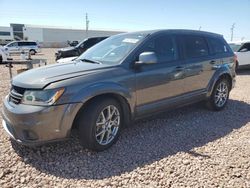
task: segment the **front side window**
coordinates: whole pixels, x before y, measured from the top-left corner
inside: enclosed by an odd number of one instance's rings
[[[164,63],[173,61],[177,59],[177,51],[174,38],[170,35],[162,35],[150,40],[144,45],[143,52],[155,52],[157,59],[159,63]]]
[[[8,44],[7,47],[16,47],[17,46],[17,42],[15,42]]]
[[[94,61],[97,61],[104,64],[112,64],[110,65],[116,64],[120,64],[120,61],[126,57],[130,52],[132,50],[145,38],[146,34],[138,34],[140,33],[135,34],[131,34],[126,34],[118,35],[110,37],[107,39],[102,41],[91,48],[82,54],[78,59],[86,59]]]
[[[203,57],[208,55],[208,47],[206,41],[203,37],[197,36],[185,36],[183,42],[184,42],[184,46],[185,54],[187,58],[194,58]]]

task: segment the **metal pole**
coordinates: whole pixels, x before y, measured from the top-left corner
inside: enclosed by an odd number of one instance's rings
[[[88,33],[89,25],[88,14],[87,12],[85,17],[86,21],[85,20],[86,24],[86,37],[88,37]]]
[[[234,22],[231,28],[231,41],[233,41],[234,30],[235,28],[235,24]]]

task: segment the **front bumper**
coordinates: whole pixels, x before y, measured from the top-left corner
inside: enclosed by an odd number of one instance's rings
[[[2,113],[3,120],[2,123],[5,130],[12,139],[21,144],[26,145],[40,145],[49,142],[66,139],[70,134],[72,123],[73,125],[74,118],[78,110],[80,105],[78,103],[74,104],[66,104],[62,105],[45,107],[39,106],[34,106],[21,104],[15,105],[10,102],[5,98]]]

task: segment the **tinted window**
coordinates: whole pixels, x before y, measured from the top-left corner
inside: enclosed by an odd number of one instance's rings
[[[169,35],[164,35],[166,36],[160,36],[147,42],[143,50],[145,52],[155,52],[156,55],[159,63],[169,62],[177,59],[177,52],[175,44],[174,39],[173,37]]]
[[[34,46],[38,44],[35,42],[29,42],[29,45],[33,45]]]
[[[92,38],[94,39],[89,39],[85,42],[84,46],[85,48],[89,48],[96,44],[98,42],[98,38]]]
[[[240,50],[245,49],[247,49],[247,51],[250,51],[250,43],[245,43],[240,49]]]
[[[18,42],[18,45],[21,46],[32,46],[37,45],[36,42]]]
[[[219,39],[213,38],[209,38],[208,40],[212,49],[212,52],[216,54],[218,54],[227,53],[228,51],[227,47],[224,43],[224,42]]]
[[[198,57],[207,56],[208,54],[208,47],[206,41],[203,37],[197,36],[185,36],[184,39],[184,47],[185,53],[187,58],[194,58]]]

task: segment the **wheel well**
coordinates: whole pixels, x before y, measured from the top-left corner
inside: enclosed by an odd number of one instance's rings
[[[77,113],[73,122],[72,129],[75,128],[77,128],[77,124],[75,123],[77,120],[79,116],[92,102],[96,100],[103,99],[111,98],[116,100],[119,104],[122,110],[124,119],[124,124],[126,128],[129,124],[131,119],[131,111],[130,106],[128,102],[125,97],[122,96],[118,94],[110,93],[105,93],[107,94],[102,94],[95,96],[91,98],[83,104],[83,105]]]
[[[230,75],[228,74],[222,74],[219,78],[218,80],[224,79],[228,80],[230,85],[229,86],[231,91],[232,87],[232,79]]]

